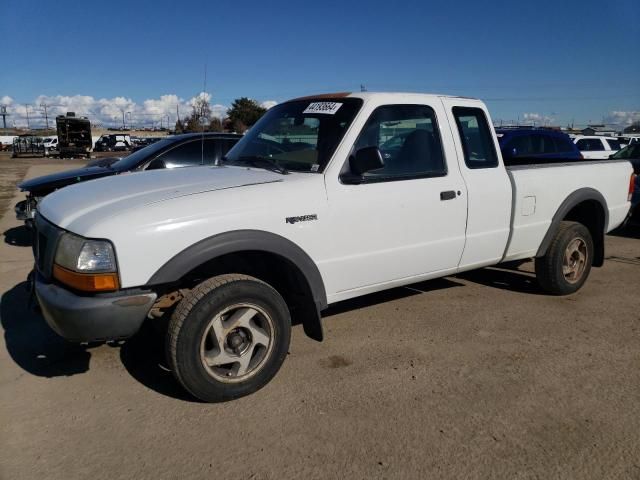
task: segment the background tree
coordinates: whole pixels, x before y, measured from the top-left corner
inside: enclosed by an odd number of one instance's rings
[[[188,133],[199,132],[203,129],[199,121],[199,116],[195,115],[196,114],[192,114],[184,119],[184,133]]]
[[[241,127],[245,129],[256,123],[259,118],[266,112],[265,108],[260,106],[256,101],[246,97],[242,97],[233,101],[232,105],[227,114],[229,119],[234,127],[234,130],[239,131],[237,127]]]
[[[217,117],[213,117],[209,125],[208,130],[212,132],[221,132],[225,129],[223,127],[223,123],[221,119]]]
[[[248,128],[243,122],[239,120],[235,120],[235,121],[230,122],[230,130],[235,133],[239,133],[241,134],[245,133]]]
[[[178,121],[177,119],[174,129],[176,134],[180,134],[184,132],[184,127],[182,122],[178,117]]]
[[[185,119],[184,132],[197,132],[202,131],[203,125],[207,125],[211,116],[211,108],[208,99],[204,94],[200,94],[193,102],[191,115]]]

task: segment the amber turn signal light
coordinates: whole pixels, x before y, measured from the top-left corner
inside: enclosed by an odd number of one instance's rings
[[[77,290],[89,292],[113,291],[119,289],[119,281],[116,273],[80,273],[66,269],[54,263],[53,270],[53,277],[62,283]]]

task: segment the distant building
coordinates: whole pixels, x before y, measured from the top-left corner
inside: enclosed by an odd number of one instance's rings
[[[617,133],[615,128],[608,127],[604,125],[589,125],[589,126],[581,130],[581,134],[587,136],[592,136],[596,135],[603,136],[616,136]]]

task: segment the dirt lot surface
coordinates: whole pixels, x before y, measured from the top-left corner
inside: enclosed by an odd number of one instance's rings
[[[531,274],[531,262],[517,269],[491,268],[377,294],[333,307],[324,317],[326,340],[319,344],[306,338],[300,326],[294,327],[289,357],[275,379],[259,393],[233,402],[211,405],[196,402],[180,389],[165,366],[161,339],[149,328],[123,345],[71,345],[51,333],[39,314],[29,309],[24,280],[32,264],[28,237],[12,215],[16,182],[24,175],[35,176],[68,166],[67,162],[26,160],[13,163],[0,160],[2,207],[9,208],[0,222],[5,241],[0,244],[1,316],[4,338],[0,352],[0,478],[21,479],[308,478],[510,478],[567,479],[640,478],[640,229],[631,229],[607,239],[607,263],[594,271],[582,291],[563,298],[541,295]]]

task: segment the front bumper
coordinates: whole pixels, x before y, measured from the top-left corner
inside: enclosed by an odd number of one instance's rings
[[[35,282],[35,291],[44,317],[49,326],[58,334],[68,340],[82,342],[91,341],[120,339],[130,337],[138,331],[157,298],[157,294],[153,292],[146,292],[130,293],[118,292],[114,294],[89,296],[81,296],[74,293],[53,283],[47,283],[38,275]]]

